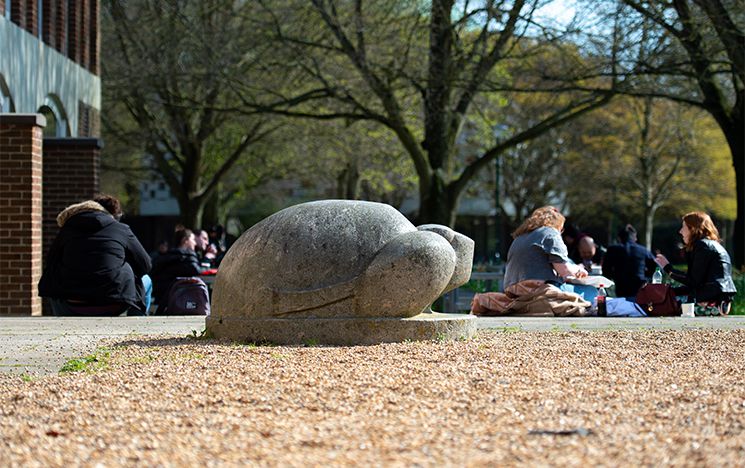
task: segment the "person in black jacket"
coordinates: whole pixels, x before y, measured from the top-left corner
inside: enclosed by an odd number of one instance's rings
[[[158,305],[157,314],[163,314],[167,306],[168,294],[177,277],[187,277],[198,276],[203,270],[195,250],[196,242],[194,233],[189,229],[179,229],[174,234],[173,245],[177,247],[169,250],[155,259],[150,275],[153,282],[153,297]]]
[[[737,293],[731,274],[731,263],[729,255],[720,243],[719,233],[709,215],[702,212],[691,212],[684,216],[680,231],[685,247],[688,270],[684,272],[674,269],[667,259],[661,254],[656,257],[657,263],[675,280],[684,285],[675,289],[676,295],[688,295],[688,301],[715,307],[725,314],[729,313],[733,297]]]
[[[618,231],[619,244],[608,246],[602,266],[603,275],[613,280],[615,284],[615,292],[617,297],[635,297],[640,288],[646,283],[650,282],[651,275],[656,267],[655,258],[649,250],[637,243],[637,233],[632,225],[628,224]]]
[[[56,217],[60,230],[50,249],[46,259],[46,265],[38,286],[39,295],[50,300],[54,315],[119,315],[125,311],[129,315],[145,315],[145,290],[141,278],[149,272],[151,266],[150,257],[127,225],[120,223],[100,203],[91,200],[69,206]]]

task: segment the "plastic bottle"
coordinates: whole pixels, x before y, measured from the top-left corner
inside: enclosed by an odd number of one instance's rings
[[[652,277],[652,284],[658,284],[662,283],[662,278],[663,276],[661,271],[659,267],[657,267]]]
[[[598,290],[598,295],[596,296],[597,310],[597,315],[603,317],[607,316],[607,312],[606,301],[607,294],[603,284],[600,284]]]

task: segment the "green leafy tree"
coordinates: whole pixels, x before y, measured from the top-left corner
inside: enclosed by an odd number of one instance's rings
[[[259,116],[248,116],[226,109],[238,98],[228,83],[234,77],[249,78],[264,55],[272,53],[246,12],[251,3],[224,0],[184,1],[149,0],[109,0],[102,3],[103,40],[106,44],[103,60],[104,98],[110,103],[103,117],[108,137],[117,139],[135,155],[142,151],[151,157],[157,171],[178,200],[183,223],[189,226],[201,226],[204,206],[218,195],[218,187],[232,185],[234,191],[240,182],[233,177],[240,165],[254,145],[276,129],[275,124]],[[257,170],[266,166],[254,152],[251,166]],[[254,173],[254,179],[261,179],[262,175]]]
[[[592,28],[594,38],[585,42],[595,47],[599,60],[605,50],[605,56],[613,62],[614,73],[622,84],[615,90],[629,95],[664,98],[703,109],[713,117],[727,142],[736,177],[737,215],[734,231],[734,265],[745,266],[745,130],[745,19],[742,0],[608,0],[584,2],[588,17],[597,18],[600,24]],[[612,30],[603,24],[613,20],[618,26]],[[605,32],[607,40],[603,42],[601,38]]]
[[[734,174],[732,168],[727,166],[728,157],[722,158],[722,152],[727,143],[715,131],[715,123],[702,111],[668,101],[648,98],[624,98],[593,114],[592,119],[579,119],[572,130],[565,129],[564,135],[573,149],[568,152],[565,167],[572,177],[568,185],[567,200],[573,214],[589,223],[597,224],[599,220],[608,223],[608,231],[612,235],[614,221],[631,222],[642,227],[643,239],[648,247],[652,247],[652,231],[657,213],[678,218],[682,213],[695,209],[705,209],[724,219],[734,219]]]
[[[262,103],[243,101],[264,110],[296,117],[376,122],[394,134],[410,159],[417,174],[419,198],[419,221],[453,225],[460,197],[479,172],[493,165],[493,161],[505,152],[607,102],[611,96],[605,91],[573,92],[561,107],[546,108],[523,127],[510,127],[510,132],[496,139],[493,133],[479,152],[463,158],[458,149],[459,138],[468,121],[483,112],[481,95],[503,95],[516,89],[516,80],[504,71],[504,65],[534,56],[540,48],[559,41],[560,31],[537,26],[533,14],[540,2],[523,0],[507,1],[457,2],[453,0],[413,1],[336,2],[329,0],[313,0],[308,2],[265,2],[266,10],[284,58],[278,66],[286,66],[286,57],[292,57],[295,82],[291,90]],[[540,36],[541,41],[523,40],[528,35]],[[309,99],[304,106],[296,104],[299,98]],[[492,128],[501,123],[498,117],[490,123]]]

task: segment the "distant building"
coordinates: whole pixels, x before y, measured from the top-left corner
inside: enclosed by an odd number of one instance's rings
[[[40,113],[47,119],[44,136],[61,137],[88,137],[100,135],[101,84],[100,76],[100,33],[99,26],[100,0],[60,0],[0,0],[0,113]]]
[[[172,195],[170,190],[166,183],[154,176],[153,179],[141,182],[140,193],[139,216],[179,216],[180,210],[177,199]]]

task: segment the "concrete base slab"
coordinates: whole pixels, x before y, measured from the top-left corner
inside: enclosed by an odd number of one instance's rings
[[[459,314],[449,314],[429,312],[406,318],[309,318],[301,319],[271,318],[258,319],[254,318],[230,318],[208,317],[206,321],[207,331],[211,336],[245,342],[284,344],[318,344],[348,346],[353,345],[369,345],[390,342],[467,339],[475,334],[477,327],[477,320],[474,316]]]

